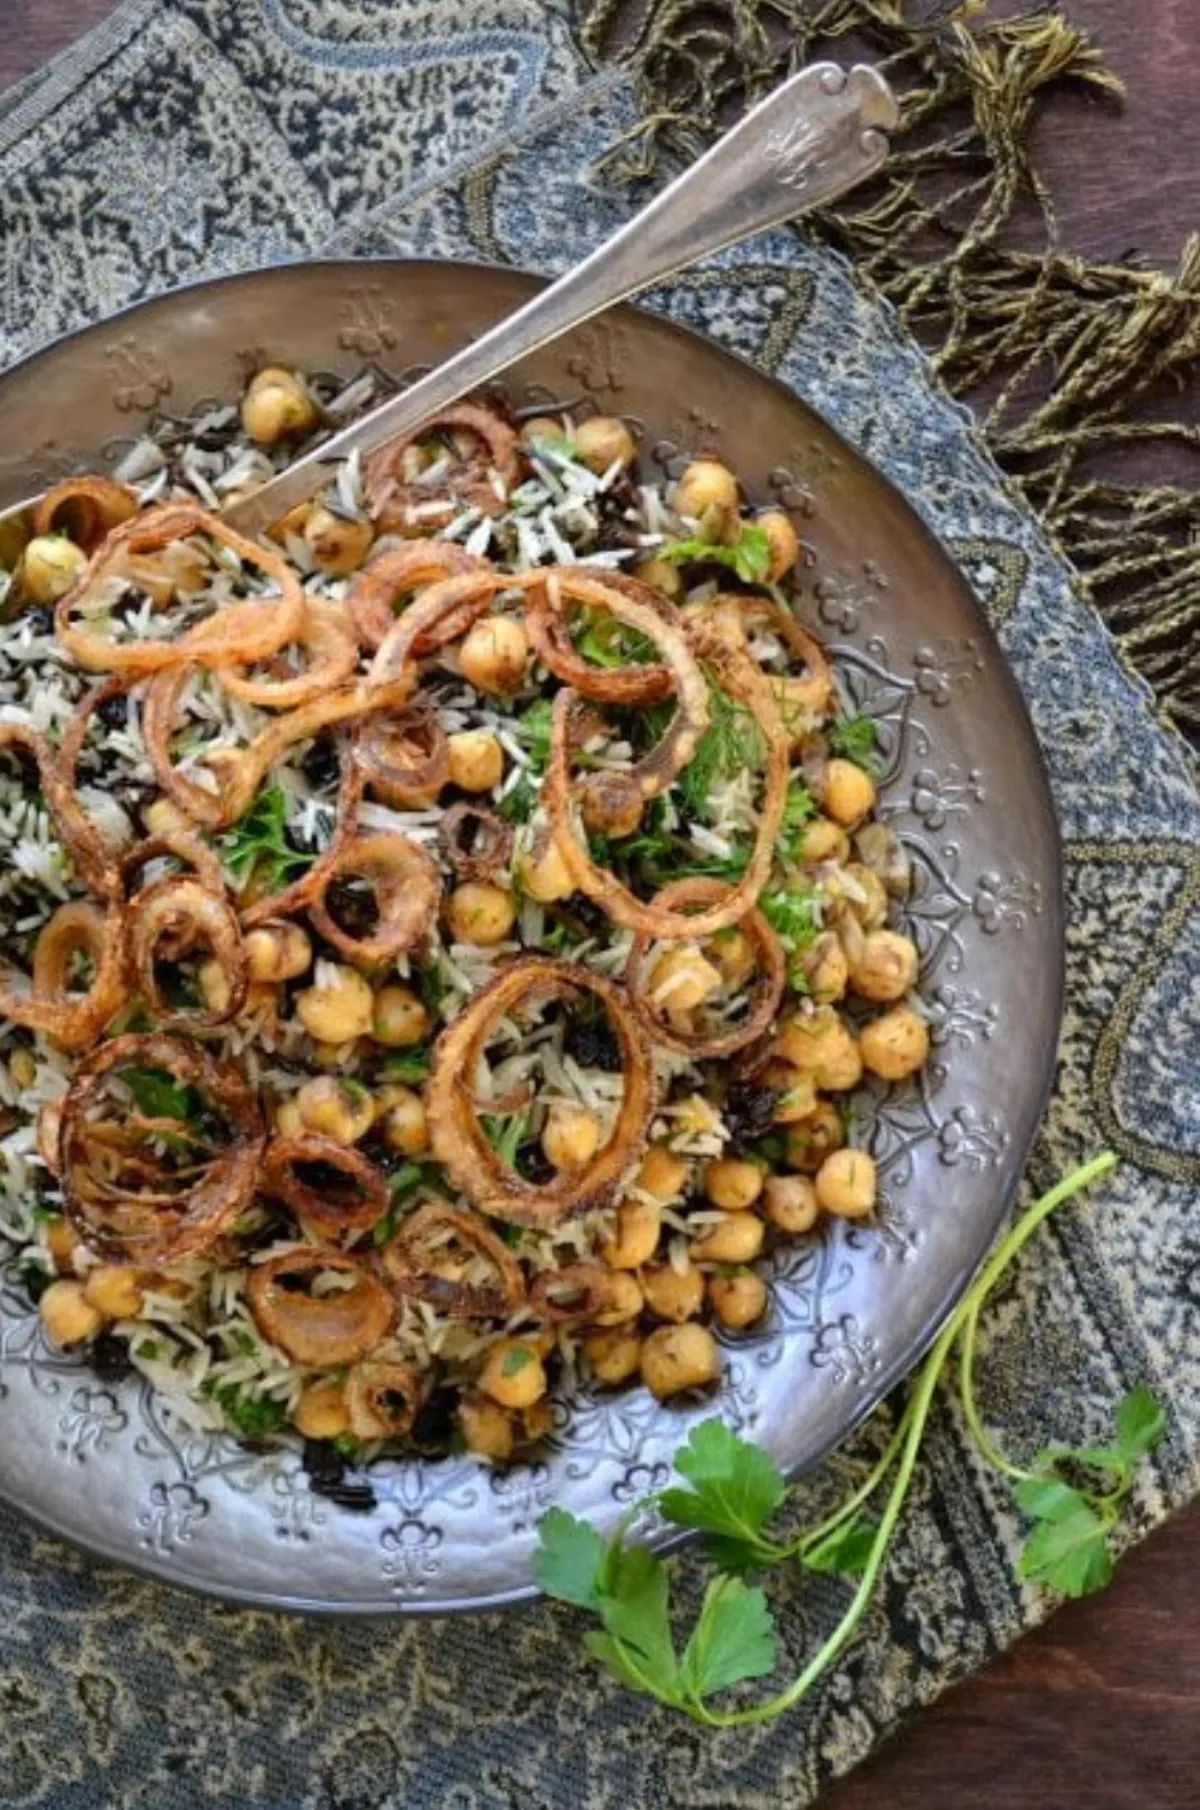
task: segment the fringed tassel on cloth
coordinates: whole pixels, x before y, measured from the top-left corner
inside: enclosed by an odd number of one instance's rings
[[[1200,430],[1155,415],[1155,399],[1196,382],[1200,373],[1200,238],[1189,239],[1176,272],[1151,271],[1137,262],[1086,263],[1062,245],[1052,200],[1030,159],[1030,131],[1038,99],[1050,85],[1070,80],[1117,100],[1123,89],[1085,33],[1050,5],[1005,21],[989,19],[985,0],[926,6],[896,0],[581,0],[581,38],[593,58],[628,57],[637,68],[645,117],[603,160],[608,180],[633,183],[654,175],[661,150],[687,157],[790,71],[831,52],[870,58],[884,68],[902,96],[903,128],[881,180],[808,225],[852,257],[927,348],[949,389],[974,405],[992,452],[1077,569],[1132,666],[1151,683],[1166,718],[1200,747],[1200,493],[1143,479],[1161,447],[1200,449]],[[1029,251],[1029,217],[1041,223],[1041,249]],[[1023,249],[1013,248],[1009,230],[1020,215]]]

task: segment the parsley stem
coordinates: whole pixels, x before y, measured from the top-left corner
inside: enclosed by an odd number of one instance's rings
[[[813,1529],[805,1531],[792,1546],[791,1552],[798,1557],[817,1545],[853,1515],[856,1510],[872,1496],[891,1468],[904,1442],[908,1429],[912,1408],[910,1400],[880,1458],[864,1480],[836,1509]]]
[[[959,1359],[959,1394],[964,1415],[973,1440],[980,1454],[988,1465],[1015,1482],[1029,1481],[1035,1474],[1012,1462],[999,1448],[985,1425],[979,1412],[974,1389],[974,1365],[979,1316],[985,1297],[980,1297],[974,1303],[964,1323]]]

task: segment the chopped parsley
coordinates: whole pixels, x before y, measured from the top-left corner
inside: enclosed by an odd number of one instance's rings
[[[527,749],[532,768],[540,775],[549,763],[552,708],[549,699],[538,699],[515,722],[516,733]]]
[[[539,787],[523,772],[515,783],[500,801],[497,807],[499,814],[511,823],[520,824],[528,822],[537,807],[539,796]]]
[[[530,1119],[528,1111],[501,1115],[484,1115],[481,1120],[484,1133],[495,1151],[511,1167],[515,1167],[518,1152],[527,1135]]]
[[[204,1118],[206,1111],[204,1099],[198,1090],[190,1085],[178,1083],[166,1070],[153,1068],[120,1070],[120,1077],[128,1087],[140,1111],[153,1118],[168,1118],[194,1124]]]
[[[390,1080],[406,1083],[416,1083],[428,1077],[430,1064],[429,1053],[424,1047],[399,1051],[386,1059],[382,1066],[382,1072]]]
[[[852,762],[872,774],[878,769],[875,754],[877,743],[877,726],[873,719],[862,714],[849,717],[838,717],[825,731],[831,754]]]
[[[506,1378],[517,1375],[534,1360],[534,1354],[529,1348],[522,1346],[516,1346],[509,1350],[502,1359],[501,1366],[501,1375]]]
[[[418,1161],[407,1160],[387,1178],[391,1199],[389,1206],[373,1227],[372,1238],[376,1246],[383,1246],[393,1237],[400,1222],[412,1205],[415,1196],[426,1180],[426,1165]]]
[[[691,814],[706,822],[709,816],[713,787],[742,771],[762,765],[765,751],[764,738],[752,714],[734,700],[706,674],[709,680],[709,725],[700,739],[692,759],[679,775],[677,785]]]
[[[734,544],[711,543],[699,537],[665,544],[660,550],[660,557],[676,562],[715,562],[731,569],[741,581],[750,584],[761,583],[769,577],[771,565],[770,543],[766,530],[752,523],[744,523]]]
[[[311,866],[315,857],[313,852],[298,849],[289,839],[287,829],[288,800],[282,788],[272,784],[261,789],[243,816],[220,842],[221,859],[240,884],[245,884],[253,874],[272,892],[292,881]]]
[[[281,1401],[271,1398],[253,1395],[236,1385],[228,1384],[214,1388],[212,1392],[213,1398],[226,1416],[243,1436],[249,1439],[261,1439],[277,1432],[284,1426],[287,1418],[286,1408]]]

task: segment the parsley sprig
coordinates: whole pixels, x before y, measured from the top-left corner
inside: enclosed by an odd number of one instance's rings
[[[677,563],[706,562],[718,563],[732,570],[737,578],[748,584],[762,583],[768,578],[771,566],[770,544],[766,530],[752,523],[743,523],[736,542],[729,544],[709,542],[700,537],[665,543],[659,551],[660,556]]]
[[[222,861],[242,886],[254,875],[270,891],[276,891],[311,866],[315,856],[294,846],[287,836],[288,799],[281,787],[275,786],[262,787],[245,813],[221,842]]]
[[[826,728],[826,737],[831,754],[851,761],[873,775],[877,770],[876,750],[877,744],[877,725],[869,715],[860,714],[848,717],[838,717]]]
[[[1113,1441],[1100,1447],[1049,1448],[1026,1470],[1001,1454],[979,1417],[973,1390],[973,1359],[980,1308],[1020,1251],[1049,1214],[1114,1168],[1116,1158],[1106,1151],[1035,1201],[1002,1240],[916,1372],[907,1404],[885,1449],[866,1477],[818,1525],[786,1534],[775,1529],[789,1491],[771,1456],[713,1419],[696,1426],[674,1460],[679,1482],[634,1506],[607,1540],[587,1523],[556,1507],[541,1518],[534,1574],[543,1591],[593,1614],[600,1626],[584,1636],[587,1649],[617,1681],[716,1729],[768,1721],[797,1705],[849,1644],[867,1611],[912,1481],[936,1393],[954,1352],[959,1351],[958,1389],[965,1416],[983,1457],[1014,1482],[1017,1504],[1033,1523],[1019,1562],[1020,1575],[1075,1596],[1101,1588],[1112,1574],[1110,1538],[1141,1461],[1163,1435],[1164,1414],[1148,1390],[1136,1387],[1118,1407]],[[769,1696],[727,1708],[713,1701],[731,1687],[765,1677],[775,1669],[777,1654],[772,1613],[765,1590],[746,1577],[787,1563],[857,1579],[841,1618],[794,1679]],[[634,1520],[650,1506],[676,1527],[701,1532],[716,1570],[681,1652],[673,1629],[668,1562],[627,1536]],[[863,1512],[877,1498],[875,1519]]]

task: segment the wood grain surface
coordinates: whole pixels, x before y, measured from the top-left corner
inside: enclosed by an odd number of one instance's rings
[[[1040,1631],[949,1694],[826,1796],[825,1810],[1200,1810],[1200,1509],[1199,1503],[1126,1559],[1109,1591],[1089,1602],[1066,1606]],[[1039,161],[1059,197],[1063,238],[1086,256],[1115,259],[1135,250],[1157,263],[1172,264],[1188,231],[1200,231],[1200,0],[1074,0],[1070,10],[1093,30],[1129,86],[1125,112],[1075,94],[1058,95],[1045,109],[1038,127]],[[0,0],[0,89],[34,70],[112,10],[112,0]],[[1019,0],[1001,0],[997,10],[1013,10]]]

